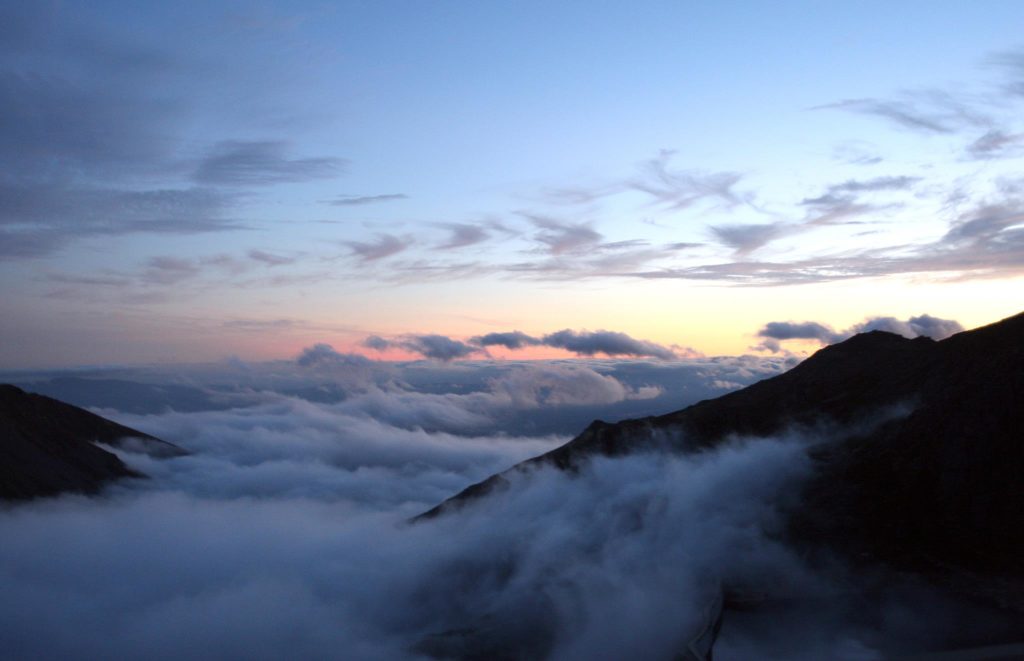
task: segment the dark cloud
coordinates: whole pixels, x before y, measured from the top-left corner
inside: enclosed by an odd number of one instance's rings
[[[465,357],[480,351],[480,348],[437,334],[406,336],[401,343],[402,347],[420,354],[427,358],[436,360],[449,361]]]
[[[411,245],[411,240],[407,238],[401,238],[391,234],[382,233],[377,235],[376,241],[370,242],[350,241],[342,242],[352,250],[352,254],[359,257],[363,262],[368,262],[382,259],[403,251]]]
[[[746,255],[771,242],[799,230],[799,228],[787,223],[776,223],[750,224],[734,224],[711,226],[710,230],[721,243],[734,249],[737,255]]]
[[[578,332],[567,329],[543,336],[541,341],[544,345],[564,349],[582,355],[590,356],[600,353],[610,356],[648,356],[668,360],[676,357],[673,351],[661,345],[645,340],[638,340],[620,332],[600,330],[592,332],[586,331]]]
[[[794,339],[813,340],[825,345],[840,342],[858,333],[879,330],[898,334],[908,338],[923,336],[937,340],[941,340],[965,329],[958,321],[938,318],[926,314],[904,320],[900,320],[893,317],[873,317],[842,331],[837,331],[826,325],[814,321],[796,322],[769,322],[755,334],[764,340],[758,348],[776,352],[781,350],[780,342]]]
[[[288,145],[283,141],[244,141],[228,140],[216,144],[199,164],[194,174],[194,179],[204,184],[219,185],[266,185],[309,181],[334,177],[343,172],[347,163],[344,159],[324,157],[297,159],[290,159],[286,156]]]
[[[897,334],[910,338],[922,336],[931,338],[935,340],[942,340],[952,335],[963,331],[964,327],[958,321],[938,318],[926,314],[904,320],[900,320],[893,317],[874,317],[852,327],[843,333],[847,335],[875,330],[879,330]]]
[[[809,340],[815,340],[823,344],[829,344],[840,341],[845,338],[840,334],[836,333],[833,329],[817,322],[769,322],[757,332],[757,336],[764,340],[759,347],[774,352],[782,350],[779,341],[796,339]]]
[[[418,335],[410,334],[391,339],[387,339],[374,335],[365,338],[361,345],[376,351],[384,351],[394,348],[402,349],[419,354],[428,359],[446,362],[466,357],[481,351],[481,348],[438,334],[428,334]]]
[[[593,356],[597,354],[612,356],[652,357],[664,360],[679,358],[671,349],[649,341],[635,339],[624,333],[604,330],[590,332],[565,329],[539,338],[528,335],[520,331],[497,332],[471,338],[466,343],[441,335],[407,335],[392,339],[385,339],[374,335],[364,340],[363,345],[381,351],[394,347],[402,348],[436,360],[448,361],[466,357],[489,346],[502,346],[509,349],[517,350],[533,346],[546,346],[563,349],[581,356]]]
[[[385,202],[409,199],[409,196],[404,194],[380,194],[378,195],[356,196],[344,195],[332,200],[326,203],[335,206],[360,206]]]
[[[541,344],[541,340],[528,335],[519,331],[514,331],[510,332],[497,332],[471,338],[470,342],[480,346],[502,346],[508,349],[514,350]]]
[[[365,357],[355,354],[343,354],[338,352],[329,344],[320,343],[304,349],[295,361],[299,366],[308,368],[319,367],[356,366],[362,368],[367,367],[371,361]]]
[[[375,335],[373,335],[366,338],[362,343],[363,346],[377,351],[385,351],[391,347],[392,343],[382,337]]]

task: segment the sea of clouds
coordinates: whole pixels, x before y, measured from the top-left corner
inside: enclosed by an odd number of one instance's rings
[[[823,438],[794,433],[767,439],[739,439],[711,452],[688,456],[649,454],[594,460],[573,476],[547,468],[516,475],[512,487],[449,516],[411,525],[409,519],[469,485],[565,442],[588,421],[667,412],[785,370],[784,358],[696,359],[671,363],[608,361],[519,363],[391,364],[336,354],[325,361],[210,365],[185,368],[112,368],[63,374],[21,374],[23,386],[92,406],[108,417],[187,448],[190,455],[163,460],[121,449],[120,456],[149,479],[120,481],[97,497],[65,496],[0,508],[0,650],[13,659],[403,659],[515,652],[510,658],[596,659],[671,658],[701,626],[708,605],[723,584],[748,595],[769,594],[814,607],[782,610],[767,620],[755,614],[727,615],[715,659],[791,658],[875,659],[896,636],[911,650],[927,636],[897,604],[869,622],[853,619],[842,573],[814,568],[781,541],[781,508],[793,500],[811,465],[805,449]]]

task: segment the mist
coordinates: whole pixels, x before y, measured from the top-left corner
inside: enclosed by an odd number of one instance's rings
[[[841,435],[840,429],[797,430],[770,438],[736,439],[712,451],[688,456],[655,452],[616,459],[594,458],[573,475],[546,468],[511,474],[512,487],[436,520],[412,524],[410,519],[467,486],[568,441],[563,433],[521,434],[501,429],[508,418],[543,413],[554,419],[588,407],[655,401],[662,393],[652,368],[640,363],[600,366],[440,367],[458,392],[429,392],[436,368],[401,369],[349,364],[334,396],[320,402],[294,395],[326,384],[331,372],[311,374],[293,366],[221,368],[189,384],[221,403],[204,411],[135,413],[99,408],[106,416],[187,448],[191,455],[169,459],[108,447],[149,478],[119,481],[97,497],[65,496],[0,509],[0,573],[0,648],[16,659],[103,659],[450,658],[471,653],[557,659],[671,658],[700,626],[707,605],[722,588],[743,595],[769,595],[814,608],[781,610],[785,633],[756,614],[728,615],[715,651],[716,659],[872,659],[913,646],[923,635],[874,606],[882,620],[850,616],[864,605],[850,597],[847,569],[809,560],[785,541],[784,514],[813,468],[806,449]],[[758,375],[731,362],[716,370],[704,363],[698,371],[707,386]],[[247,384],[224,385],[238,369],[249,375]]]

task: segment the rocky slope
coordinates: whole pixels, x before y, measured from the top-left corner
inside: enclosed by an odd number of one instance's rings
[[[129,447],[162,457],[186,454],[185,450],[144,433],[118,424],[84,410],[44,396],[28,393],[12,385],[0,385],[0,499],[25,499],[56,494],[68,491],[90,493],[96,492],[108,481],[123,477],[140,477],[139,473],[131,470],[115,455],[97,446],[97,442],[117,446]]]

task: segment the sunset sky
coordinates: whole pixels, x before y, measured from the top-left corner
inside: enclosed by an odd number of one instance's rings
[[[974,327],[1024,310],[1024,4],[1017,2],[715,2],[213,2],[209,3],[97,2],[0,2],[0,368],[291,358],[318,342],[374,358],[413,359],[440,347],[452,358],[585,356],[600,341],[640,343],[622,356],[740,354],[760,345],[758,331],[771,322],[816,322],[840,332],[878,315],[903,319],[924,314]],[[481,338],[515,331],[526,338],[516,350]]]

